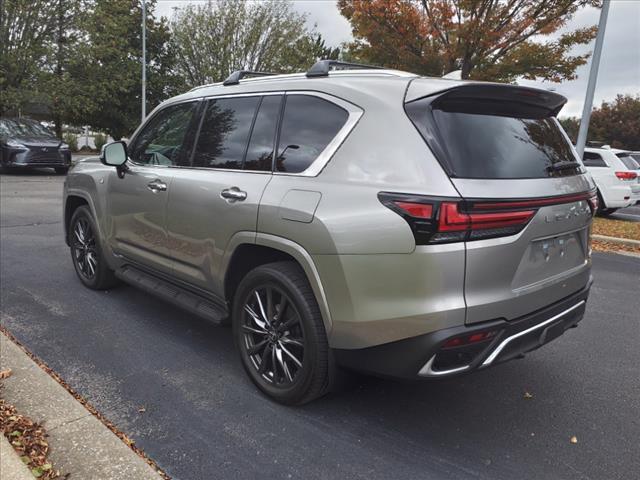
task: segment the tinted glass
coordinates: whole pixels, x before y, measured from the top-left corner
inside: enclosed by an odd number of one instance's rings
[[[348,117],[348,112],[334,104],[318,97],[303,95],[291,95],[286,98],[284,116],[280,136],[276,166],[276,171],[296,173],[303,171],[319,156],[344,125]]]
[[[616,154],[617,156],[629,170],[635,170],[640,169],[640,167],[636,161],[634,159],[628,152],[623,152],[625,153],[620,153]]]
[[[435,109],[433,115],[455,176],[465,178],[541,178],[558,175],[575,174],[579,164],[573,169],[564,169],[558,164],[577,163],[570,144],[553,118],[538,118],[534,119],[472,113],[453,112]]]
[[[167,107],[154,116],[135,139],[130,149],[130,156],[132,160],[138,163],[150,165],[177,165],[181,159],[184,139],[192,118],[196,103],[190,102]]]
[[[193,165],[198,167],[236,169],[241,169],[243,162],[251,128],[260,97],[237,97],[209,101],[205,114],[197,142],[193,161]]]
[[[633,158],[640,164],[640,153],[633,153],[629,155]]]
[[[596,167],[607,167],[607,165],[600,155],[596,153],[590,152],[584,152],[583,157],[583,162],[585,166]]]
[[[254,170],[271,171],[276,130],[279,116],[282,96],[264,96],[261,102],[252,132],[250,141],[244,165],[244,170]]]
[[[50,137],[55,138],[55,135],[43,125],[35,121],[27,119],[2,119],[0,122],[0,134],[15,137]]]

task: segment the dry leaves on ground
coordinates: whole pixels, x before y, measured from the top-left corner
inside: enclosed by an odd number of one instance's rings
[[[640,247],[625,245],[597,240],[592,240],[592,247],[594,251],[609,252],[628,252],[633,253],[640,254]]]
[[[597,217],[593,221],[592,233],[602,235],[613,237],[636,240],[640,240],[640,222],[635,222],[623,220],[616,220],[607,218]]]
[[[64,478],[58,471],[54,470],[52,465],[47,458],[49,447],[47,440],[47,434],[41,425],[24,416],[17,413],[15,407],[6,403],[4,399],[0,398],[0,428],[20,457],[23,462],[27,465],[34,477],[42,480],[46,480]]]
[[[4,370],[0,370],[0,379],[5,379],[11,376],[12,372],[11,369],[2,369]]]

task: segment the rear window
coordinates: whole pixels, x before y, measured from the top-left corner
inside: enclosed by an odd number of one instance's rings
[[[506,105],[497,106],[495,101],[489,106],[484,106],[482,102],[472,102],[467,106],[462,104],[433,106],[428,98],[408,103],[405,110],[450,175],[462,178],[489,179],[542,178],[548,177],[574,175],[583,172],[575,157],[571,146],[555,118],[532,115],[528,118],[528,112],[521,112]]]
[[[623,163],[629,170],[636,170],[640,169],[640,166],[636,161],[630,154],[626,152],[621,152],[623,153],[617,153],[616,155]]]

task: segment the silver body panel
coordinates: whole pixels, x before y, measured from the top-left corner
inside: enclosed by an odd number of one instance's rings
[[[349,110],[349,122],[315,164],[300,174],[289,174],[180,167],[148,167],[131,165],[132,172],[119,179],[113,168],[102,165],[95,159],[78,163],[66,178],[65,197],[78,196],[89,202],[98,224],[107,260],[114,269],[132,259],[225,300],[224,284],[234,252],[242,245],[257,244],[290,254],[304,269],[318,302],[332,348],[357,349],[391,342],[451,327],[490,319],[517,318],[587,286],[590,274],[588,235],[591,217],[583,214],[584,202],[541,208],[528,226],[518,235],[489,240],[417,247],[411,230],[402,218],[380,203],[376,195],[381,191],[454,198],[533,198],[586,191],[594,186],[587,175],[554,179],[488,180],[450,179],[404,112],[403,102],[455,86],[462,82],[438,79],[423,79],[412,83],[415,76],[384,71],[377,73],[342,73],[325,78],[290,76],[242,81],[238,86],[204,86],[163,103],[155,111],[173,103],[221,96],[305,92],[325,97]],[[233,186],[247,192],[246,201],[232,202],[219,196],[222,190]],[[145,187],[153,178],[166,182],[168,191],[153,193]],[[565,214],[565,221],[545,221]],[[554,244],[543,248],[544,241]]]

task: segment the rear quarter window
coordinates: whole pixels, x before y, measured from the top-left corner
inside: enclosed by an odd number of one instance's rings
[[[349,115],[347,111],[331,102],[311,95],[294,95],[287,95],[276,160],[276,172],[298,173],[307,169],[325,149],[346,123]]]

